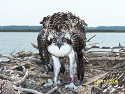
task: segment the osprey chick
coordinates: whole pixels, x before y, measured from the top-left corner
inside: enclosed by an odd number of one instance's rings
[[[77,74],[78,80],[83,81],[84,75],[84,62],[82,50],[85,49],[86,43],[85,29],[84,27],[88,25],[81,19],[70,12],[66,13],[62,12],[57,12],[59,13],[55,13],[51,16],[44,17],[42,21],[39,23],[43,25],[43,28],[39,34],[37,39],[38,41],[38,45],[39,53],[41,57],[41,60],[46,64],[47,64],[51,62],[53,63],[54,75],[53,81],[56,85],[58,81],[58,75],[60,71],[61,66],[60,61],[60,57],[62,57],[62,58],[67,56],[69,58],[70,70],[70,83],[74,83],[75,81],[74,76],[75,78],[75,69],[77,66]]]

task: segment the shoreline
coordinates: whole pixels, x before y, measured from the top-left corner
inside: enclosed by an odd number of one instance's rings
[[[86,30],[87,33],[125,33],[125,30]],[[40,32],[40,30],[0,30],[0,32]]]

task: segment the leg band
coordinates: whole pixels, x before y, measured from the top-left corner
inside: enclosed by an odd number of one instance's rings
[[[75,83],[75,77],[71,77],[70,79],[70,83]]]

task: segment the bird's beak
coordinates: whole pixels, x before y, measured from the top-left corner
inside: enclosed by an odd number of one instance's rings
[[[59,47],[59,50],[63,44],[63,42],[59,41],[55,44]]]

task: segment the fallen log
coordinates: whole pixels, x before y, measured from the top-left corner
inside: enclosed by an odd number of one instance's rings
[[[125,60],[125,57],[91,57],[87,59],[90,61],[94,61],[92,60],[101,61],[105,61],[107,60],[112,61],[116,61],[114,60],[120,61]]]

